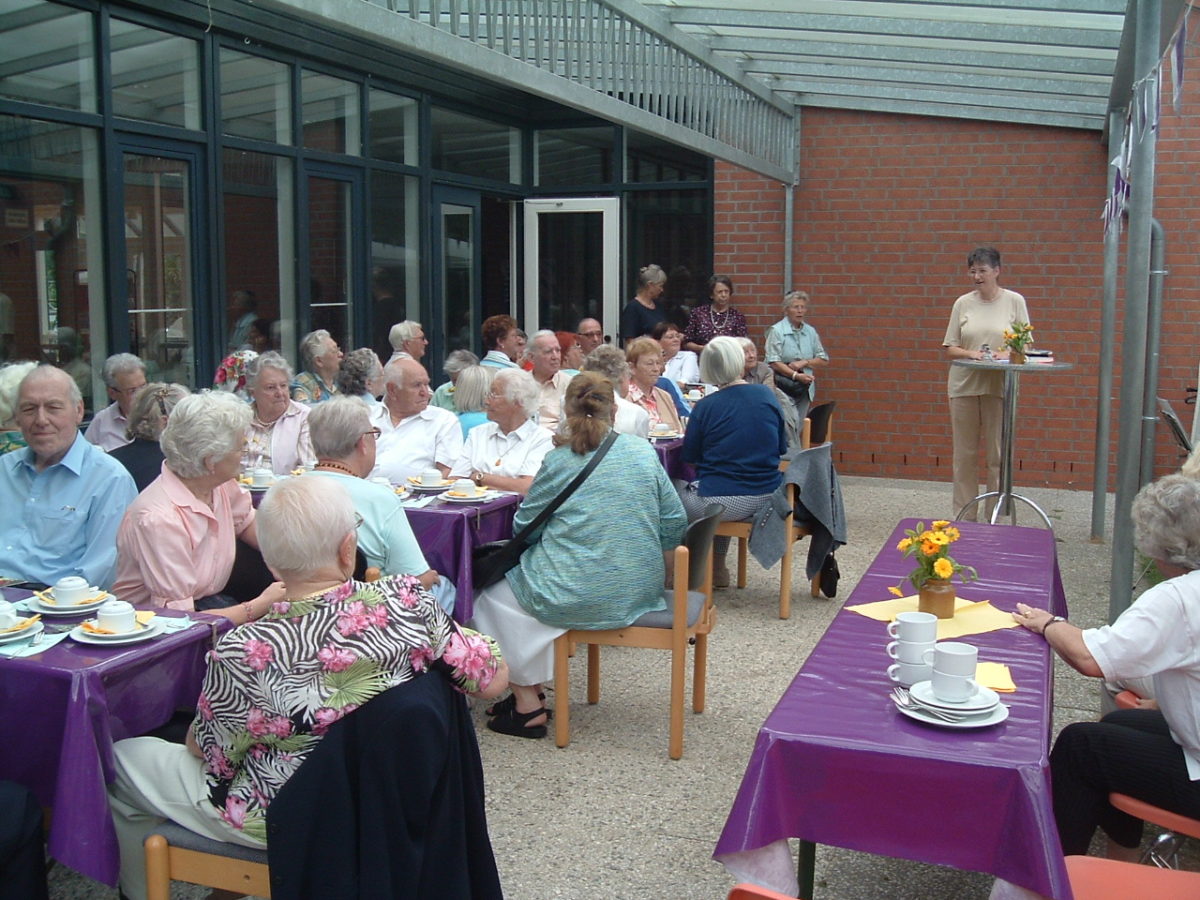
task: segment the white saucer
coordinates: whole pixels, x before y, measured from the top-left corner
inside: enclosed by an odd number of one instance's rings
[[[933,708],[941,709],[960,714],[973,714],[985,712],[996,706],[1000,700],[999,695],[994,691],[979,684],[977,693],[962,701],[946,701],[934,696],[931,681],[922,681],[910,686],[910,694],[917,703]]]
[[[434,485],[427,485],[410,478],[406,480],[406,485],[410,490],[418,492],[443,492],[452,486],[454,482],[452,479],[446,479]]]
[[[272,481],[272,484],[266,485],[243,485],[248,490],[255,493],[268,491],[276,483]]]
[[[681,433],[672,431],[674,432],[660,433],[652,433],[649,435],[652,440],[673,440],[682,437]]]
[[[986,727],[1000,723],[1006,720],[1009,714],[1009,708],[999,703],[995,708],[983,714],[966,716],[959,720],[949,721],[938,718],[919,707],[903,707],[896,705],[899,712],[910,718],[923,723],[951,729],[973,729]]]
[[[486,491],[474,497],[458,497],[450,496],[448,491],[439,495],[438,499],[452,503],[465,503],[467,504],[485,502],[495,498],[497,494],[491,491]]]
[[[83,604],[63,606],[45,604],[39,596],[35,594],[29,601],[29,605],[32,610],[44,615],[65,617],[82,615],[94,610],[106,602],[115,598],[107,592],[102,592],[96,597]]]
[[[164,633],[162,623],[157,617],[139,631],[111,636],[91,634],[83,630],[81,626],[77,626],[68,634],[71,638],[81,643],[99,646],[118,646],[146,641],[158,636]]]
[[[45,626],[39,621],[34,624],[16,632],[0,634],[0,644],[15,643],[31,637],[43,631]]]

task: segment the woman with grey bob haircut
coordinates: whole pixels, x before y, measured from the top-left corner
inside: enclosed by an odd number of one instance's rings
[[[490,389],[495,372],[495,368],[476,365],[465,367],[459,374],[453,396],[457,414],[464,438],[476,427],[487,421],[487,417],[484,411],[484,403]]]
[[[313,455],[309,440],[307,420],[310,408],[292,399],[289,391],[292,379],[290,366],[280,354],[270,351],[257,357],[248,364],[246,370],[247,392],[251,399],[252,420],[247,424],[245,453],[242,461],[244,469],[269,468],[277,475],[287,474],[298,466],[311,464]]]
[[[138,606],[213,611],[241,624],[260,617],[282,596],[281,585],[271,583],[265,572],[244,583],[231,583],[239,540],[256,552],[258,544],[254,510],[248,493],[237,483],[245,431],[252,415],[248,406],[228,393],[206,391],[182,398],[170,414],[160,440],[165,459],[161,474],[130,504],[117,534],[118,566],[114,594]]]
[[[705,347],[700,359],[700,377],[707,383],[723,387],[741,379],[744,371],[746,362],[745,353],[736,337],[719,336],[712,339]]]
[[[130,409],[126,433],[129,443],[110,451],[110,456],[122,463],[133,477],[139,492],[143,490],[159,476],[164,457],[159,441],[170,414],[179,401],[190,394],[183,385],[154,382],[146,385],[137,392]]]
[[[337,378],[337,388],[343,396],[359,398],[371,405],[377,404],[382,382],[383,367],[377,354],[371,348],[359,348],[345,355],[339,367]]]
[[[1150,675],[1158,708],[1118,709],[1096,722],[1078,722],[1064,728],[1049,756],[1055,818],[1064,855],[1086,854],[1097,826],[1107,832],[1109,857],[1134,858],[1142,835],[1142,821],[1110,806],[1109,793],[1122,793],[1189,818],[1200,818],[1200,642],[1195,638],[1200,632],[1200,482],[1176,472],[1142,488],[1131,505],[1136,547],[1153,558],[1165,580],[1145,592],[1110,625],[1083,630],[1053,613],[1017,602],[1014,620],[1041,637],[1073,668],[1085,675],[1113,682]]]
[[[631,377],[631,368],[623,351],[610,345],[600,344],[585,357],[582,372],[594,372],[606,378],[613,387],[615,406],[613,429],[619,433],[648,438],[650,426],[649,415],[646,410],[626,399]],[[559,429],[566,433],[565,418]]]

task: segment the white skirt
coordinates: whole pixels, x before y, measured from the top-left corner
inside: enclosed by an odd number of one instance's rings
[[[532,686],[551,681],[553,676],[553,641],[567,629],[545,624],[529,614],[521,607],[506,578],[475,595],[473,617],[469,626],[494,638],[499,645],[508,666],[510,682],[523,686]]]

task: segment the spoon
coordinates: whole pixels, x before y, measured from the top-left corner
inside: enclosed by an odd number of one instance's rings
[[[907,689],[900,687],[895,687],[892,692],[894,702],[901,707],[916,710],[933,718],[948,722],[960,722],[962,717],[952,714],[942,712],[920,704],[912,699]]]

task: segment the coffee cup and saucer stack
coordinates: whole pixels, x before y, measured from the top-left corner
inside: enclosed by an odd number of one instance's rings
[[[888,625],[887,633],[895,639],[887,645],[886,650],[889,657],[895,661],[887,670],[888,678],[904,687],[909,687],[916,683],[929,680],[932,675],[932,665],[925,660],[925,653],[933,649],[936,641],[938,619],[931,613],[911,611],[898,614],[895,620]]]
[[[918,721],[949,728],[980,728],[1000,723],[1008,717],[1008,708],[1000,703],[999,694],[975,681],[978,658],[978,648],[962,642],[943,641],[924,651],[921,660],[931,668],[931,678],[913,683],[908,692],[908,704],[897,699],[897,706],[903,714]]]

